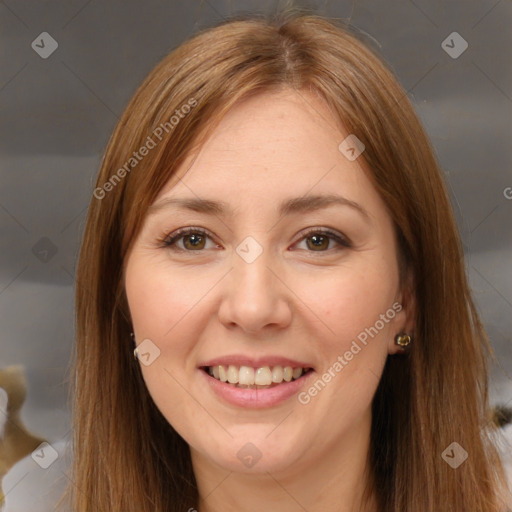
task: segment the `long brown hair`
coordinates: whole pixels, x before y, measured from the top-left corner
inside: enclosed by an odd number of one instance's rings
[[[130,317],[123,286],[123,269],[127,252],[138,234],[148,206],[185,158],[198,148],[222,117],[241,97],[282,87],[312,91],[322,97],[336,118],[365,144],[364,158],[370,166],[372,182],[388,207],[400,240],[400,256],[413,276],[417,312],[412,350],[406,357],[389,356],[374,399],[370,454],[371,484],[381,512],[432,512],[445,511],[502,512],[506,487],[502,466],[487,431],[492,430],[487,393],[487,358],[491,350],[470,295],[457,228],[441,173],[426,135],[405,93],[381,59],[350,28],[318,16],[283,12],[270,20],[262,17],[236,18],[196,34],[163,59],[143,82],[125,110],[108,144],[87,216],[76,279],[76,337],[74,404],[74,471],[71,487],[74,509],[81,512],[91,510],[181,511],[198,506],[198,495],[188,446],[156,408],[145,386],[138,364],[133,361]],[[470,456],[455,470],[442,459],[442,452],[453,442],[459,443]],[[150,147],[140,159],[133,156],[143,146]]]

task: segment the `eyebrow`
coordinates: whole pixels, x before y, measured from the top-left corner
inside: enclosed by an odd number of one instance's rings
[[[359,204],[340,195],[329,194],[327,195],[311,195],[289,199],[281,203],[279,210],[279,216],[285,216],[297,213],[303,213],[315,211],[333,206],[344,206],[352,208],[358,212],[368,220],[370,220],[370,216],[366,210]],[[233,212],[226,202],[197,198],[165,198],[148,207],[148,213],[152,214],[158,211],[172,207],[176,207],[185,209],[200,213],[219,216],[233,215]]]

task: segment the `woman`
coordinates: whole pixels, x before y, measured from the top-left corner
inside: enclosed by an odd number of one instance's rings
[[[404,91],[379,59],[346,29],[318,17],[290,15],[271,22],[260,19],[234,20],[196,35],[169,55],[152,71],[128,105],[108,145],[89,210],[77,274],[77,339],[75,409],[75,470],[72,487],[75,510],[199,511],[238,510],[435,511],[507,511],[508,501],[502,467],[491,439],[493,431],[487,400],[486,357],[490,347],[472,301],[464,272],[460,242],[443,180],[427,138]]]

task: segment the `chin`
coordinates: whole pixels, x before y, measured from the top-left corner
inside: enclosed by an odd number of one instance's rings
[[[213,463],[225,470],[238,473],[253,474],[277,473],[287,470],[301,458],[303,453],[296,448],[306,444],[290,437],[285,437],[287,443],[283,444],[282,439],[271,439],[267,436],[272,430],[266,425],[263,429],[248,428],[245,435],[240,431],[237,436],[222,441],[215,445],[200,451],[207,456]]]

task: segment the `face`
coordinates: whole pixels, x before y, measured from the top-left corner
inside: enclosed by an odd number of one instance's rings
[[[311,94],[286,91],[265,93],[241,102],[224,118],[198,154],[190,157],[159,193],[125,262],[125,286],[145,383],[159,410],[191,447],[193,460],[239,472],[285,472],[292,467],[297,471],[349,446],[356,436],[369,432],[371,402],[388,354],[400,351],[393,341],[395,334],[411,327],[399,280],[396,244],[392,220],[367,175],[363,154],[352,161],[338,148],[349,133],[340,129],[324,104]]]

